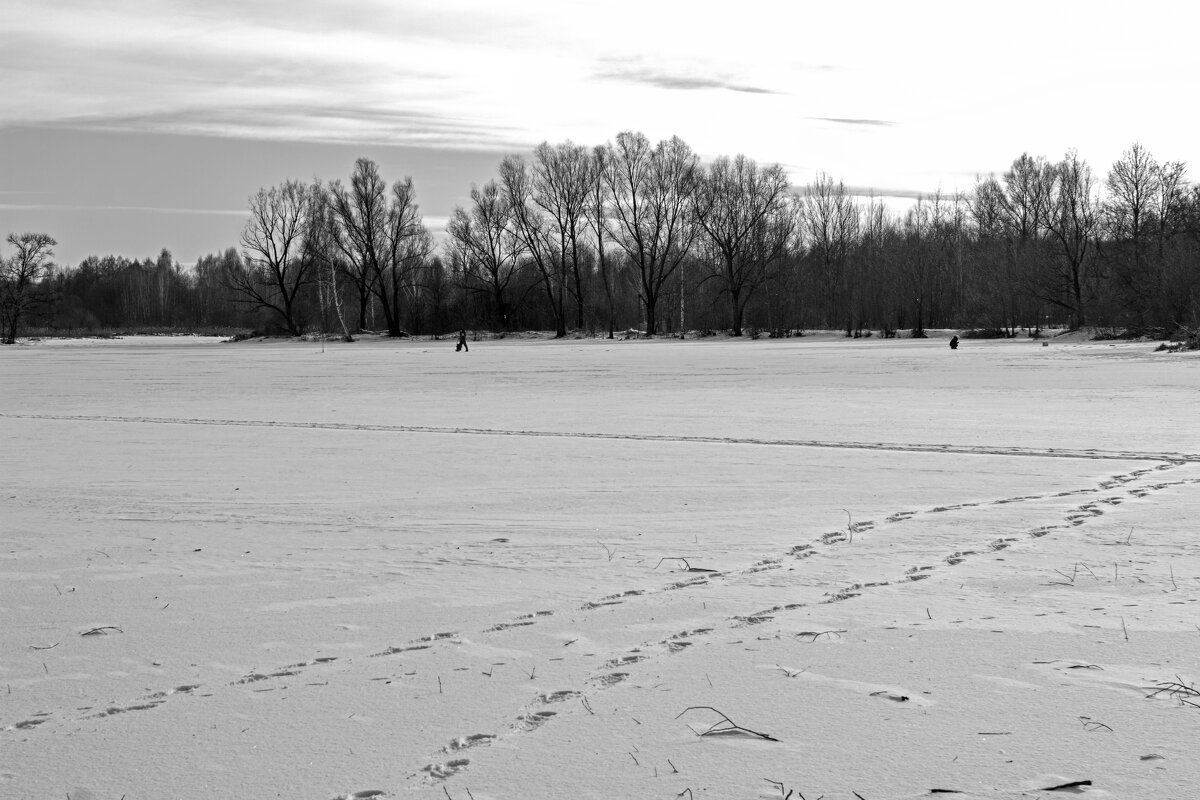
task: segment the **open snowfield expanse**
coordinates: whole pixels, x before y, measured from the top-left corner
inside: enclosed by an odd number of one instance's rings
[[[227,342],[194,338],[22,343],[0,354],[0,798],[98,800],[181,798],[775,798],[840,800],[945,797],[1200,798],[1200,577],[1200,357],[1152,352],[1154,344],[1006,341],[859,341],[817,337],[776,341],[484,341],[457,355],[451,341]]]

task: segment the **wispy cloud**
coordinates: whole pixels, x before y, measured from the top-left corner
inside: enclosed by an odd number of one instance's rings
[[[744,93],[773,95],[780,93],[774,90],[715,76],[704,76],[683,74],[647,68],[618,68],[597,72],[594,77],[604,80],[612,80],[643,84],[663,89],[692,91],[699,90],[721,90]]]
[[[392,107],[372,107],[343,102],[268,102],[252,105],[219,107],[195,106],[127,114],[86,114],[60,120],[51,127],[117,131],[135,130],[227,136],[262,139],[318,141],[327,143],[404,144],[455,149],[502,151],[529,146],[530,142],[518,129],[506,125],[476,120],[468,116]]]
[[[182,208],[120,205],[37,204],[0,203],[0,211],[103,211],[205,216],[248,216],[248,210]]]
[[[863,118],[814,117],[809,117],[808,119],[841,125],[854,126],[890,127],[898,124],[894,121],[881,119]]]
[[[893,198],[911,200],[932,196],[933,192],[927,189],[884,187],[865,185],[848,185],[844,187],[848,194],[861,198]]]

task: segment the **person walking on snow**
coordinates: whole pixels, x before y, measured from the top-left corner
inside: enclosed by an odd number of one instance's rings
[[[463,351],[469,352],[465,330],[461,328],[458,334],[458,341],[456,345],[456,352]]]

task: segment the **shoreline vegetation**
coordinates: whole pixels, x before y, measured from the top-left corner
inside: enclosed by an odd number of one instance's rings
[[[1170,333],[1160,329],[1091,328],[1083,330],[1049,329],[1043,330],[1032,329],[1010,334],[1002,330],[988,329],[927,329],[918,336],[912,330],[890,331],[865,330],[851,337],[842,331],[793,329],[765,331],[749,330],[737,336],[727,331],[691,330],[682,335],[675,333],[648,334],[642,330],[633,328],[616,332],[610,337],[598,332],[570,331],[563,337],[551,331],[469,331],[471,341],[569,340],[574,341],[595,339],[628,340],[740,340],[820,338],[824,341],[836,340],[905,339],[947,339],[957,336],[964,340],[989,339],[1060,341],[1090,341],[1161,342],[1160,350],[1200,350],[1200,341],[1195,332],[1183,329]],[[150,327],[132,327],[97,331],[83,330],[31,329],[20,337],[21,341],[86,339],[107,340],[131,337],[198,337],[221,338],[230,343],[249,341],[296,342],[347,342],[346,336],[336,333],[312,331],[296,335],[223,327],[188,329]],[[383,331],[362,331],[354,337],[372,340],[385,339],[438,342],[455,339],[457,331],[415,335],[402,332],[398,337]]]
[[[1198,339],[1200,319],[1200,186],[1188,180],[1184,163],[1158,160],[1137,141],[1103,174],[1070,150],[1059,161],[1023,153],[1000,175],[980,176],[970,191],[922,195],[902,212],[819,171],[807,185],[794,184],[780,164],[761,164],[742,154],[703,159],[677,136],[652,143],[643,133],[624,131],[602,146],[543,142],[530,153],[503,156],[492,179],[471,188],[467,204],[455,208],[443,232],[427,227],[412,177],[386,177],[370,158],[357,158],[347,180],[285,180],[249,195],[247,219],[237,243],[185,266],[164,248],[155,259],[93,254],[76,265],[55,264],[50,233],[10,233],[0,260],[0,334],[8,342],[33,330],[228,329],[297,336],[313,330],[336,331],[345,340],[365,331],[385,331],[393,338],[467,329],[504,332],[552,330],[557,338],[575,337],[572,331],[618,332],[636,328],[654,337],[723,330],[740,337],[803,329],[839,330],[854,338],[952,328],[1011,337],[1042,329],[1099,330],[1107,336]]]

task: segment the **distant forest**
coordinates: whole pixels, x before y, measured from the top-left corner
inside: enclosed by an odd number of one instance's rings
[[[283,182],[250,196],[249,215],[238,244],[183,269],[165,249],[155,261],[91,255],[76,266],[56,266],[50,234],[11,234],[0,254],[0,331],[9,342],[21,331],[86,333],[108,331],[251,331],[268,334],[385,332],[394,336],[439,334],[461,328],[502,332],[532,330],[603,335],[634,328],[652,335],[688,331],[778,335],[804,329],[840,329],[848,335],[923,335],[927,328],[971,329],[995,336],[1083,326],[1164,335],[1200,329],[1200,187],[1187,182],[1183,162],[1160,162],[1136,143],[1100,176],[1072,150],[1057,161],[1023,154],[1001,175],[980,178],[969,193],[923,195],[902,215],[891,212],[881,199],[858,197],[824,173],[805,187],[792,187],[780,165],[761,165],[741,155],[704,162],[678,137],[653,144],[641,133],[623,132],[605,146],[541,143],[529,157],[505,156],[492,179],[471,189],[469,205],[455,209],[441,242],[424,226],[411,178],[388,183],[372,160],[358,159],[348,181]]]

